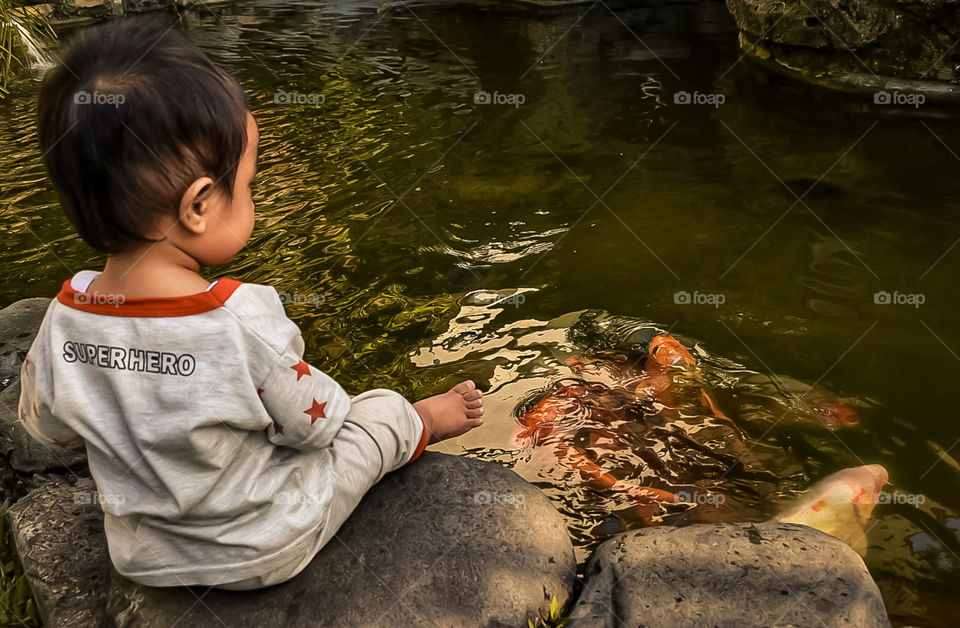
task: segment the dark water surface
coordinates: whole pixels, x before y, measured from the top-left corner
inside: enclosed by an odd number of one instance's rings
[[[352,394],[379,385],[422,397],[468,375],[489,391],[485,426],[443,449],[500,461],[543,487],[569,518],[581,560],[603,534],[638,523],[614,514],[619,505],[585,490],[542,452],[518,451],[511,445],[517,407],[568,370],[565,358],[600,348],[630,349],[634,331],[655,325],[699,342],[706,371],[736,415],[733,381],[748,372],[787,374],[856,401],[862,425],[836,434],[800,423],[748,431],[756,474],[720,477],[710,486],[732,500],[718,518],[760,520],[773,516],[787,499],[835,469],[867,463],[885,464],[897,489],[923,504],[881,504],[870,527],[867,560],[896,621],[921,625],[948,625],[960,610],[953,594],[960,571],[960,477],[956,391],[960,367],[960,332],[955,323],[960,230],[960,139],[950,113],[923,108],[913,116],[872,104],[872,99],[828,95],[767,75],[739,55],[733,22],[719,2],[632,7],[616,3],[551,10],[478,3],[255,2],[185,14],[184,31],[246,85],[262,136],[255,194],[259,218],[253,239],[233,263],[212,273],[273,285],[290,296],[289,311],[305,331],[308,359],[338,377]],[[102,265],[64,220],[35,146],[35,81],[25,77],[0,104],[0,261],[4,266],[0,306],[28,296],[51,296],[72,272]],[[675,103],[679,91],[724,96],[720,106]],[[277,104],[279,89],[322,104]],[[521,105],[475,103],[479,90],[494,94]],[[880,291],[896,295],[921,304],[876,303]],[[722,304],[677,303],[680,292]]]

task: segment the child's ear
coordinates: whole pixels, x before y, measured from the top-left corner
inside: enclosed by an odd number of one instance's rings
[[[211,192],[214,186],[214,181],[208,177],[202,177],[195,180],[187,189],[180,200],[179,211],[179,224],[196,236],[205,233],[210,218],[211,206]]]

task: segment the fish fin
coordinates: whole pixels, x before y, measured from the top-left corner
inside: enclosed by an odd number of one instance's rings
[[[647,495],[657,501],[663,502],[676,503],[680,501],[676,495],[670,492],[664,490],[646,486],[642,486],[635,489],[642,495]]]

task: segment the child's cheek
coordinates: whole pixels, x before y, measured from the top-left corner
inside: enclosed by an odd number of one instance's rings
[[[248,191],[241,200],[238,196],[236,205],[232,210],[232,215],[234,218],[233,224],[231,228],[233,232],[230,240],[232,245],[230,250],[226,252],[231,258],[241,250],[249,239],[253,230],[255,218],[254,205]]]
[[[216,228],[210,233],[207,242],[205,259],[200,261],[203,266],[217,265],[229,262],[244,246],[252,233],[254,220],[252,203],[248,199],[246,203],[235,197],[235,201],[224,216],[216,224]]]
[[[245,212],[246,220],[245,228],[243,233],[246,235],[244,244],[248,240],[252,234],[255,223],[255,206],[248,192],[247,199],[247,208]]]

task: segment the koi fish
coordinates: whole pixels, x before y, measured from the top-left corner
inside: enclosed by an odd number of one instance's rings
[[[753,374],[740,380],[736,386],[737,405],[740,419],[749,420],[758,418],[768,421],[773,418],[780,422],[798,425],[807,424],[834,430],[858,427],[860,423],[859,414],[853,406],[854,400],[838,397],[821,387],[811,385],[787,376],[769,376],[761,374]]]
[[[707,385],[695,359],[688,349],[670,334],[659,334],[653,338],[644,357],[633,362],[627,355],[617,353],[572,357],[566,361],[575,371],[596,381],[557,382],[539,401],[520,416],[513,441],[516,446],[550,447],[562,465],[579,473],[583,482],[598,491],[627,495],[634,500],[636,513],[648,526],[657,523],[661,504],[684,502],[671,492],[650,486],[639,486],[619,479],[602,466],[602,457],[590,454],[607,446],[623,446],[622,431],[645,429],[644,411],[639,408],[643,402],[661,404],[657,412],[669,418],[680,412],[712,416],[728,423],[742,442],[745,432],[721,410],[707,391]],[[856,549],[865,544],[862,525],[872,512],[876,494],[887,480],[886,471],[878,465],[837,472],[807,492],[811,496],[781,518],[807,524],[844,539]],[[754,388],[747,393],[767,392],[765,386],[778,385],[774,398],[783,399],[787,394],[804,395],[822,423],[834,427],[858,426],[859,418],[855,410],[827,392],[790,378],[775,378],[759,375],[745,381]],[[863,487],[851,496],[843,488],[854,485]]]
[[[566,362],[577,371],[598,375],[608,381],[611,387],[626,389],[632,393],[658,402],[671,409],[710,415],[729,422],[742,435],[732,420],[724,414],[706,391],[707,387],[694,357],[676,338],[667,334],[661,334],[654,337],[649,346],[642,368],[637,368],[637,363],[629,364],[627,356],[620,354],[609,354],[595,358],[570,358]]]
[[[578,472],[583,482],[596,490],[606,492],[619,492],[630,496],[635,500],[634,512],[648,525],[653,525],[660,509],[658,504],[662,502],[676,503],[678,499],[673,493],[653,487],[636,485],[619,479],[591,458],[586,449],[602,447],[604,440],[617,441],[616,424],[631,420],[631,415],[638,412],[636,399],[628,392],[598,384],[577,383],[565,384],[559,381],[554,389],[519,417],[519,428],[513,439],[515,445],[528,447],[551,446],[557,459],[565,466]],[[642,423],[642,416],[635,416],[636,424]]]
[[[520,416],[513,442],[519,446],[551,446],[561,464],[578,472],[585,483],[597,490],[623,493],[634,499],[636,514],[649,525],[653,524],[661,503],[682,503],[672,492],[648,486],[638,486],[617,478],[589,456],[588,450],[600,446],[605,437],[616,443],[616,434],[642,401],[657,401],[673,411],[681,404],[684,409],[695,406],[695,410],[733,423],[713,402],[707,393],[695,360],[682,344],[670,335],[662,334],[653,338],[641,369],[623,354],[609,354],[593,358],[571,358],[566,362],[577,371],[599,377],[603,383],[578,382],[569,384],[559,383],[534,405]],[[637,425],[643,423],[642,413],[634,418]]]
[[[866,554],[867,546],[865,526],[878,502],[878,495],[889,481],[888,473],[882,465],[872,464],[842,470],[827,476],[808,490],[775,519],[781,522],[803,524],[843,540],[862,556]]]
[[[658,391],[657,399],[666,405],[676,407],[694,407],[698,404],[714,416],[734,424],[732,420],[719,409],[706,391],[706,385],[693,357],[686,348],[672,336],[663,334],[655,337],[650,345],[645,369],[653,379],[667,380],[666,388]]]

